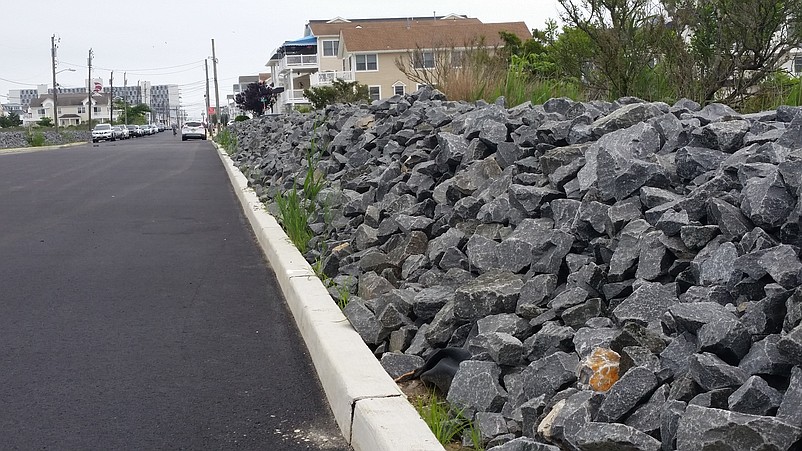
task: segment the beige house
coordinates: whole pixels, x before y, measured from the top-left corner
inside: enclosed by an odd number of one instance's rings
[[[531,33],[524,22],[494,23],[482,23],[479,19],[453,14],[440,17],[372,19],[352,19],[312,20],[307,24],[304,37],[294,41],[287,41],[274,51],[267,65],[271,71],[271,78],[276,85],[286,88],[278,102],[285,110],[310,103],[303,95],[304,88],[329,84],[336,79],[355,81],[367,85],[372,99],[377,100],[418,90],[418,83],[405,75],[396,65],[396,60],[409,65],[416,71],[433,71],[438,64],[447,64],[440,56],[446,49],[453,58],[449,64],[459,64],[458,55],[467,48],[481,44],[491,48],[504,45],[498,33],[502,31],[514,34],[523,40],[531,38]]]
[[[89,102],[87,93],[72,94],[62,93],[58,95],[58,126],[69,126],[87,122],[89,118],[88,106]],[[45,94],[31,101],[27,111],[23,117],[23,125],[35,123],[46,117],[53,118],[54,100],[52,94]],[[109,94],[93,94],[92,99],[92,121],[109,122]]]

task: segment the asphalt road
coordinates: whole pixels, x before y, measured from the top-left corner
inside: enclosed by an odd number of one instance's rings
[[[115,449],[258,449],[267,450],[348,449],[335,423],[310,360],[272,272],[260,252],[211,142],[183,141],[167,132],[150,137],[38,152],[0,154],[0,449]]]

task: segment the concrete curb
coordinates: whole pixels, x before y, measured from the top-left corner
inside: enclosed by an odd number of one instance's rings
[[[13,153],[21,153],[41,151],[53,150],[87,144],[89,141],[81,141],[79,142],[68,143],[46,146],[34,146],[15,148],[0,148],[0,154]]]
[[[320,280],[274,218],[267,213],[253,190],[248,187],[246,179],[223,149],[214,143],[245,213],[264,253],[272,267],[306,345],[336,420],[345,438],[356,451],[406,450],[411,451],[444,451],[443,447],[407,400],[396,384],[385,371],[334,302]]]

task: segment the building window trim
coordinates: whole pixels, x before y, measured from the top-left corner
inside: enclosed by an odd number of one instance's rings
[[[406,85],[401,82],[397,82],[392,85],[394,95],[400,95],[402,96],[406,94]],[[400,91],[399,93],[399,89],[400,87]]]
[[[430,70],[435,68],[435,55],[433,51],[427,51],[419,50],[414,52],[413,59],[413,68],[416,69]]]
[[[354,56],[355,62],[355,71],[360,72],[376,72],[379,70],[378,61],[378,53],[367,53],[365,54],[358,54]]]
[[[382,99],[381,98],[381,86],[379,85],[372,85],[368,86],[368,91],[371,101],[378,100]]]
[[[322,41],[321,45],[322,49],[322,57],[333,58],[338,56],[339,48],[339,40],[335,39],[327,39]],[[326,47],[328,43],[328,48]]]

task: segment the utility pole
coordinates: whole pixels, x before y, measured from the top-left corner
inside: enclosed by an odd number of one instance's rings
[[[55,130],[58,131],[58,88],[56,80],[56,50],[55,35],[51,35],[51,46],[52,68],[53,88],[54,116]]]
[[[206,111],[207,116],[209,114],[210,106],[210,99],[209,80],[208,61],[208,57],[205,61],[206,83],[205,103]],[[211,120],[207,126],[207,127],[211,128]]]
[[[111,71],[110,80],[110,93],[109,104],[110,120],[110,124],[113,124],[113,97],[114,99],[113,92],[113,71]]]
[[[91,131],[92,125],[92,103],[93,85],[91,73],[92,73],[92,64],[93,52],[90,47],[88,58],[88,124]]]
[[[220,113],[219,92],[217,70],[217,61],[215,53],[214,39],[211,40],[212,46],[213,69],[215,92],[215,113],[217,118],[216,131],[219,133],[221,116]]]
[[[124,105],[123,103],[124,109],[125,125],[128,125],[127,118],[128,103],[127,100],[128,95],[127,90],[127,72],[124,72]]]

